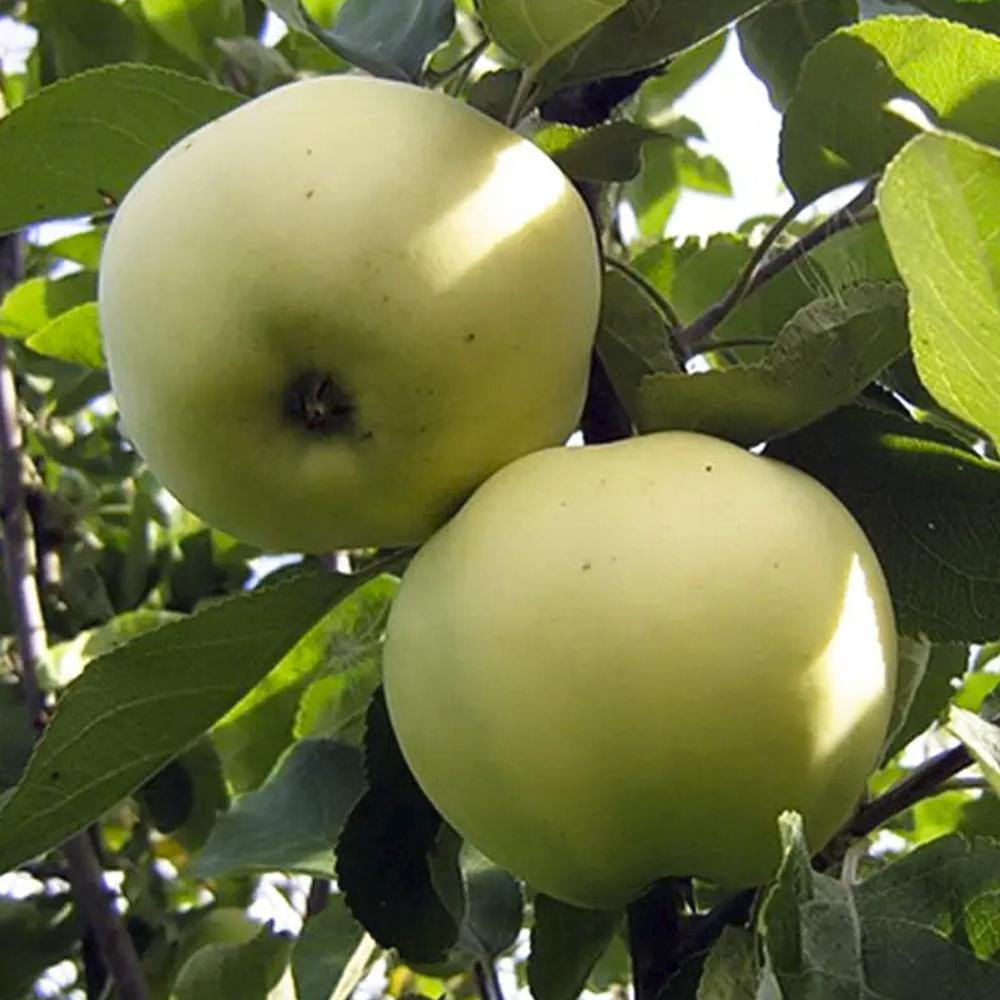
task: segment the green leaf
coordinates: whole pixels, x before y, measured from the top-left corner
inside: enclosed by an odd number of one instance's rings
[[[104,211],[121,200],[134,181],[170,146],[194,129],[239,105],[241,97],[205,82],[162,69],[136,66],[114,66],[85,73],[46,88],[0,121],[0,174],[4,179],[4,196],[0,204],[0,233],[50,219]]]
[[[428,55],[451,35],[455,22],[455,10],[453,0],[364,0],[344,0],[333,28],[322,32],[322,37],[328,46],[349,62],[377,76],[408,81],[417,81]]]
[[[141,9],[148,23],[163,40],[193,62],[208,67],[217,61],[215,39],[244,34],[245,26],[242,0],[139,0]]]
[[[523,910],[523,897],[519,881],[467,845],[462,864],[466,904],[464,920],[460,932],[460,939],[469,943],[475,956],[492,960],[512,946],[517,939],[522,926]]]
[[[634,121],[656,128],[676,121],[675,102],[712,68],[721,56],[726,42],[726,32],[719,32],[671,59],[663,71],[643,83],[636,95],[633,108]]]
[[[777,0],[743,20],[738,26],[738,37],[743,58],[749,67],[766,85],[771,103],[779,112],[787,106],[795,89],[803,60],[816,44],[836,29],[858,20],[858,0]]]
[[[12,787],[17,783],[28,760],[34,744],[35,736],[34,729],[29,720],[27,709],[20,686],[5,679],[0,679],[0,791]]]
[[[44,4],[36,5],[43,82],[49,83],[58,78],[71,76],[102,65],[133,60],[136,56],[137,32],[134,24],[121,7],[107,0],[45,0]]]
[[[531,952],[528,961],[528,982],[532,996],[538,1000],[575,1000],[583,989],[593,966],[605,951],[621,922],[621,913],[617,911],[595,911],[578,908],[538,893],[534,900],[534,921],[531,933]]]
[[[76,307],[93,299],[96,294],[96,274],[86,271],[55,279],[40,277],[25,280],[12,288],[0,303],[0,334],[17,339],[25,340],[45,328],[57,317]]]
[[[836,298],[819,299],[802,309],[784,326],[760,363],[689,375],[664,374],[645,377],[639,388],[637,424],[645,431],[680,429],[698,431],[750,444],[782,436],[813,422],[853,398],[906,348],[905,297],[896,285],[860,285],[847,289]]]
[[[596,349],[621,403],[633,419],[636,412],[639,387],[645,376],[662,372],[679,373],[681,369],[673,353],[669,331],[663,317],[648,295],[635,280],[616,270],[607,270],[604,275],[600,318],[596,343]]]
[[[1000,728],[974,713],[952,705],[948,716],[947,727],[953,735],[963,742],[976,761],[995,794],[1000,796]]]
[[[589,129],[563,124],[549,125],[535,133],[532,140],[553,158],[563,171],[577,180],[604,181],[628,180],[638,174],[641,168],[641,148],[647,140],[663,138],[664,133],[625,121],[617,121]]]
[[[362,938],[363,932],[346,906],[343,896],[338,894],[331,897],[325,909],[308,920],[293,949],[291,961],[297,1000],[330,1000]]]
[[[955,136],[931,134],[918,137],[903,150],[887,172],[878,194],[879,211],[892,251],[910,294],[910,320],[915,360],[922,382],[944,407],[1000,440],[1000,229],[1000,153]],[[998,65],[1000,65],[1000,39],[996,40]]]
[[[659,63],[690,48],[757,6],[761,0],[631,0],[627,4],[553,59],[542,73],[543,89],[547,92],[561,84],[623,74]]]
[[[98,321],[98,308],[96,302],[87,302],[62,313],[27,339],[27,346],[38,353],[94,369],[105,369],[106,365]]]
[[[479,14],[492,40],[526,66],[539,67],[580,38],[626,4],[629,0],[561,0],[555,3],[527,3],[522,0],[480,0],[478,7]]]
[[[993,639],[1000,631],[1000,549],[983,541],[1000,533],[1000,464],[985,460],[950,441],[943,433],[907,420],[853,407],[842,410],[797,434],[768,446],[767,454],[800,467],[830,488],[855,515],[872,543],[887,578],[901,632],[914,636],[924,633],[934,641],[978,642]]]
[[[144,635],[97,660],[67,689],[15,792],[0,808],[0,871],[8,869],[56,845],[91,822],[206,731],[300,640],[302,634],[334,604],[366,580],[373,571],[352,578],[329,574],[302,577],[290,583],[229,599],[189,618]]]
[[[240,798],[226,814],[220,817],[192,869],[196,877],[213,877],[238,868],[261,871],[278,870],[330,878],[335,876],[334,845],[348,814],[364,790],[364,778],[360,751],[331,740],[307,740],[296,743],[280,760],[262,787]]]
[[[369,709],[365,745],[365,768],[369,786],[350,814],[337,844],[337,881],[354,916],[384,948],[395,947],[408,962],[431,963],[443,961],[457,941],[464,905],[458,859],[460,842],[428,800],[407,767],[390,724],[383,693],[378,692]]]
[[[269,1000],[269,991],[278,984],[286,970],[291,947],[289,938],[275,934],[265,927],[251,940],[245,944],[227,943],[209,944],[197,950],[181,969],[174,987],[172,1000],[205,1000],[209,997],[238,997],[242,1000]]]
[[[865,975],[869,989],[894,997],[931,996],[947,1000],[993,1000],[1000,977],[1000,928],[997,887],[1000,882],[1000,845],[979,837],[970,843],[955,835],[936,839],[863,882],[854,891],[863,944]]]
[[[350,715],[351,709],[364,711],[365,707],[350,704],[351,695],[365,693],[350,683],[357,678],[351,668],[363,666],[364,659],[376,652],[388,604],[398,584],[390,577],[379,577],[367,583],[323,617],[282,661],[215,725],[213,737],[225,762],[227,777],[236,791],[250,791],[263,781],[296,735],[339,736],[357,715]],[[344,696],[343,702],[318,705],[314,699],[309,702],[311,730],[297,720],[303,693],[319,678],[347,671],[346,686],[335,692]],[[336,717],[344,728],[330,723],[338,707],[345,713]],[[330,711],[319,716],[324,707]]]
[[[638,175],[623,186],[622,194],[633,210],[641,236],[648,239],[660,238],[680,195],[681,185],[678,151],[685,148],[681,141],[671,137],[664,137],[657,140],[645,143],[641,150],[641,169]]]
[[[946,21],[920,17],[883,17],[840,30],[818,45],[803,63],[799,85],[785,115],[781,141],[781,168],[783,177],[798,201],[805,203],[834,188],[879,172],[918,129],[885,106],[893,99],[917,97],[941,125],[988,143],[1000,143],[1000,115],[996,114],[997,88],[1000,83],[1000,38]]]
[[[952,681],[965,673],[968,659],[968,646],[960,644],[945,643],[931,644],[927,640],[901,636],[899,640],[899,669],[895,699],[883,760],[890,760],[943,714],[954,691]]]
[[[713,945],[705,960],[702,976],[698,986],[696,1000],[755,1000],[758,975],[754,951],[753,936],[743,928],[727,926]]]
[[[98,227],[55,240],[42,248],[48,255],[77,263],[85,269],[94,271],[98,269],[106,231],[105,227]]]

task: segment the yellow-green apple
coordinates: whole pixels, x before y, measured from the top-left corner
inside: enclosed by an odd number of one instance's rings
[[[110,373],[124,427],[165,487],[205,520],[264,548],[315,551],[341,547],[421,542],[488,474],[522,454],[560,442],[573,431],[582,406],[599,306],[600,266],[592,224],[582,199],[554,163],[530,142],[450,96],[405,84],[349,75],[294,82],[238,108],[179,141],[146,172],[125,197],[109,230],[100,272],[99,309]]]
[[[855,807],[885,739],[894,690],[896,663],[894,617],[885,580],[869,542],[847,509],[821,485],[799,470],[706,435],[669,431],[600,446],[549,449],[521,458],[492,476],[418,554],[406,572],[391,612],[384,658],[386,701],[404,756],[428,796],[456,829],[497,862],[553,897],[594,909],[620,905],[661,876],[697,876],[736,888],[765,881],[780,856],[776,818],[786,808],[800,811],[812,846],[820,848]]]

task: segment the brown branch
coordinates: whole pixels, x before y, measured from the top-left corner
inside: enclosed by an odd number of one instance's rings
[[[26,503],[25,459],[17,393],[9,344],[0,337],[0,517],[3,529],[3,561],[20,665],[20,674],[28,711],[38,732],[46,720],[44,697],[38,681],[38,668],[46,653],[47,640],[36,578],[36,552],[33,526]],[[148,1000],[149,994],[136,951],[115,908],[94,846],[86,833],[79,834],[63,845],[73,894],[85,922],[92,931],[115,983],[120,1000]],[[17,236],[0,237],[0,298],[23,275],[21,239]]]

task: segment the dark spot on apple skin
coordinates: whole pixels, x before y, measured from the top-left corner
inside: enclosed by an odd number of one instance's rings
[[[469,333],[465,335],[464,340],[467,343],[472,343],[476,338],[476,333]]]
[[[310,157],[313,153],[313,152],[312,148],[306,148],[306,155]]]
[[[705,467],[705,471],[709,473],[713,471],[713,466],[711,465],[706,465]]]
[[[372,440],[374,436],[374,433],[371,429],[363,431],[359,436],[359,440],[366,441]]]
[[[305,196],[307,200],[310,199],[314,196],[315,192],[312,188],[306,192],[306,196]]]
[[[49,776],[52,781],[57,781],[61,778],[61,773],[57,770],[51,771]]]
[[[428,429],[426,425],[420,425],[418,428],[418,433],[422,433],[420,434],[426,433]]]
[[[582,564],[581,570],[585,572],[590,570],[592,565],[590,561],[587,561]]]
[[[779,561],[778,563],[777,561],[772,563],[772,568],[776,570],[779,569]]]

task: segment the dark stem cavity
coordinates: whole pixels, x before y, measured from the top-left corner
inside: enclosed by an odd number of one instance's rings
[[[296,376],[288,385],[284,393],[283,408],[286,418],[310,433],[322,435],[344,433],[353,427],[354,405],[351,396],[327,373],[309,371]]]

